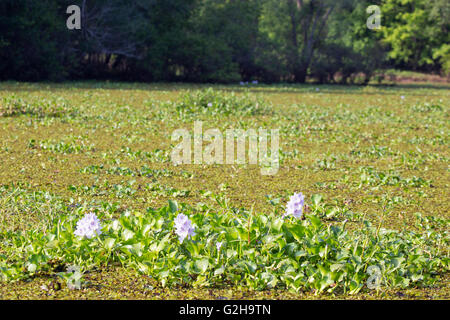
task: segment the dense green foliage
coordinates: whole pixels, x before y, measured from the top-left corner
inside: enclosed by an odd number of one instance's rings
[[[278,211],[268,215],[224,206],[218,211],[204,204],[194,208],[185,205],[179,208],[176,202],[170,201],[169,205],[158,210],[149,209],[146,213],[124,213],[117,220],[108,215],[102,234],[94,239],[78,238],[74,235],[74,215],[59,215],[43,233],[35,230],[25,233],[0,233],[0,240],[4,249],[0,258],[0,276],[9,280],[21,279],[45,272],[56,272],[64,266],[73,264],[78,266],[80,273],[77,280],[82,280],[81,271],[95,267],[115,263],[134,268],[152,277],[162,285],[202,286],[245,285],[252,289],[284,288],[296,291],[313,289],[318,293],[323,291],[332,292],[336,290],[351,294],[359,292],[367,282],[374,281],[374,285],[405,288],[411,285],[421,285],[433,283],[433,274],[448,270],[448,259],[441,248],[442,242],[447,242],[435,228],[447,226],[447,221],[443,219],[417,217],[421,232],[399,232],[378,227],[365,220],[363,230],[349,234],[345,229],[346,221],[337,225],[325,225],[320,218],[325,210],[321,195],[312,196],[312,214],[301,220],[283,218]],[[173,220],[178,212],[191,216],[196,226],[196,233],[192,240],[186,240],[180,244],[173,230]],[[16,186],[11,193],[16,197],[25,191]],[[379,279],[370,279],[374,268],[379,275]],[[73,277],[72,272],[59,272],[61,276]],[[11,192],[8,186],[2,186],[0,192]],[[335,207],[328,207],[327,211],[341,211]],[[72,208],[63,205],[62,209],[69,212]]]
[[[350,0],[340,1],[318,0],[188,0],[78,1],[58,0],[54,1],[4,0],[0,4],[0,79],[37,80],[57,80],[83,78],[118,78],[126,80],[157,81],[229,82],[258,80],[268,82],[286,81],[305,82],[307,77],[320,82],[367,82],[376,70],[386,65],[426,71],[449,71],[449,6],[446,0],[383,0],[374,2]],[[66,21],[70,15],[66,13],[67,6],[77,3],[82,9],[80,30],[67,30]],[[365,23],[370,15],[365,9],[372,4],[380,5],[382,11],[381,30],[369,30]]]
[[[398,63],[402,64],[406,67],[416,69],[420,68],[427,69],[435,68],[436,63],[440,61],[446,71],[449,71],[450,40],[449,31],[450,5],[448,1],[444,0],[384,0],[383,13],[387,24],[383,30],[383,39],[390,47],[389,57]]]

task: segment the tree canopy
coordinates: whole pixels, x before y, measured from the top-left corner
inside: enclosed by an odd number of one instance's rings
[[[0,80],[15,79],[19,80],[112,79],[146,81],[231,82],[258,80],[262,82],[292,81],[300,83],[310,79],[320,82],[368,82],[377,69],[389,67],[446,73],[450,71],[449,4],[448,0],[380,0],[376,1],[356,0],[128,0],[1,0],[0,5]],[[75,4],[81,8],[81,29],[69,30],[66,25],[67,7]],[[367,26],[367,6],[376,4],[381,8],[381,29],[370,30]]]

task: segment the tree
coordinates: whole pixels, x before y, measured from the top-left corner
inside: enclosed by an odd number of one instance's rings
[[[308,70],[312,60],[319,40],[323,35],[326,24],[331,14],[335,8],[338,2],[334,1],[318,0],[289,0],[289,12],[291,23],[291,38],[293,50],[292,55],[292,62],[294,80],[298,82],[305,82]],[[302,39],[301,49],[298,41],[299,25]]]
[[[265,4],[265,8],[262,25],[262,31],[266,33],[269,39],[279,43],[280,52],[284,55],[284,60],[289,69],[291,75],[291,79],[296,82],[305,82],[310,67],[317,49],[321,45],[322,39],[326,36],[327,30],[326,26],[332,14],[341,3],[336,1],[326,0],[289,0],[283,1],[271,0],[267,0]]]
[[[145,81],[235,82],[256,80],[270,82],[287,81],[304,82],[311,79],[321,82],[367,83],[376,69],[384,66],[386,53],[392,66],[420,70],[450,70],[449,20],[450,4],[447,0],[231,0],[43,0],[1,0],[0,5],[0,79],[35,80],[49,80],[105,78]],[[368,30],[366,7],[372,4],[380,5],[382,12],[382,30]],[[78,5],[82,8],[81,30],[69,30],[66,26],[68,5]]]
[[[450,22],[449,10],[450,3],[445,0],[383,0],[382,6],[383,20],[383,40],[390,48],[388,55],[397,65],[418,70],[435,70],[440,68],[439,58],[445,55],[445,45],[450,42],[449,32]]]
[[[311,76],[317,79],[321,82],[360,83],[367,84],[376,70],[383,66],[385,59],[384,49],[379,40],[382,32],[375,30],[371,30],[366,26],[367,16],[366,8],[374,2],[370,2],[366,1],[348,1],[346,4],[336,8],[335,13],[329,20],[327,37],[323,39],[322,44],[318,49],[314,60],[311,66]]]
[[[2,0],[0,4],[0,79],[35,80],[46,79],[61,80],[67,75],[64,66],[64,47],[68,40],[67,34],[65,34],[65,20],[62,14],[58,20],[58,13],[61,9],[60,4],[49,0],[36,1],[30,0]]]

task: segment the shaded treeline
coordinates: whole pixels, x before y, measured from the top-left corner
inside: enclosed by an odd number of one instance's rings
[[[310,79],[320,82],[365,83],[374,76],[375,71],[387,67],[447,73],[450,68],[449,1],[443,0],[171,0],[0,0],[0,79],[32,80],[99,79],[113,79],[141,81],[231,82],[257,80],[264,82],[291,81],[300,83]],[[81,30],[70,30],[66,27],[67,7],[74,4],[81,8]],[[380,30],[370,30],[365,24],[370,15],[365,9],[370,5],[379,5],[382,11]]]

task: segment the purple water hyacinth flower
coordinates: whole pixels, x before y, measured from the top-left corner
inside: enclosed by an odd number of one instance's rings
[[[178,214],[174,221],[176,230],[175,231],[175,232],[179,238],[180,243],[184,243],[183,242],[185,238],[191,239],[190,238],[195,235],[194,230],[194,226],[192,226],[192,223],[190,219],[185,215],[181,213],[179,214]]]
[[[291,215],[298,219],[302,217],[303,213],[304,201],[304,196],[301,192],[299,193],[294,193],[294,194],[287,203],[286,212],[284,216]]]
[[[102,233],[101,230],[101,225],[99,220],[95,214],[96,213],[87,213],[82,219],[77,222],[77,226],[75,231],[74,233],[76,236],[83,237],[90,239],[96,235],[100,235]]]

